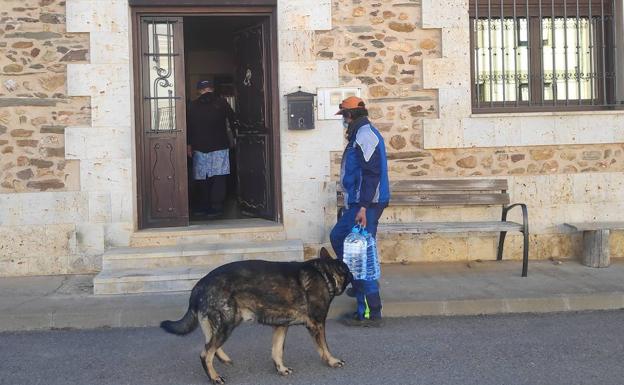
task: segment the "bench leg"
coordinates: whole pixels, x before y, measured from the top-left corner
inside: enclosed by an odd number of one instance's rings
[[[497,259],[498,261],[502,260],[503,255],[504,243],[506,235],[507,232],[501,232],[499,238],[499,243],[497,253]]]
[[[588,230],[583,232],[583,252],[582,263],[587,266],[599,268],[600,267],[608,267],[610,263],[609,248],[609,240],[610,230],[606,229],[602,229],[598,230]]]
[[[497,252],[497,260],[501,262],[503,255],[504,243],[506,235],[507,232],[500,232],[498,249]],[[506,206],[503,206],[502,210],[501,221],[504,222],[506,221],[507,213],[508,210]]]
[[[505,231],[501,231],[500,235],[498,238],[498,251],[496,254],[496,260],[498,261],[502,261],[503,259],[503,249],[505,246],[505,237],[508,233]]]
[[[524,231],[523,234],[524,238],[523,247],[523,260],[522,273],[522,277],[527,277],[528,271],[528,266],[529,244],[529,236],[528,231]]]
[[[503,208],[501,220],[504,222],[506,221],[507,213],[509,210],[517,206],[521,207],[522,211],[523,219],[523,231],[522,229],[523,237],[523,258],[522,277],[527,277],[528,269],[529,241],[528,211],[525,204],[516,204],[506,207],[505,205]],[[505,236],[506,236],[506,232],[500,232],[499,243],[497,255],[497,260],[502,260]]]
[[[527,277],[528,271],[528,266],[529,244],[529,236],[528,231],[523,233],[523,258],[522,273],[522,277]],[[502,260],[504,247],[504,243],[506,235],[506,232],[501,232],[500,234],[497,255],[497,259],[498,261]]]

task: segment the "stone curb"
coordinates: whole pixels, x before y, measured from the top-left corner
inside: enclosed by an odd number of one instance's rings
[[[185,313],[188,294],[163,295],[104,297],[88,297],[64,299],[54,299],[55,303],[51,307],[46,301],[40,306],[31,306],[26,309],[11,311],[0,312],[0,332],[13,331],[60,329],[69,328],[84,329],[114,327],[136,327],[157,326],[163,319],[178,319]],[[477,299],[438,301],[384,301],[384,316],[389,317],[485,315],[523,313],[537,313],[624,309],[624,292],[564,295],[550,297],[530,298]],[[330,308],[329,318],[333,319],[352,310],[351,298],[339,297]]]
[[[384,304],[384,315],[390,317],[427,316],[455,316],[478,315],[510,314],[519,313],[541,313],[575,311],[608,310],[624,309],[624,293],[614,293],[575,295],[563,295],[554,297],[532,298],[474,299],[443,301],[392,302]]]

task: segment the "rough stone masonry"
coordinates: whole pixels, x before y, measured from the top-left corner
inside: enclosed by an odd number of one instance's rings
[[[90,121],[89,98],[71,98],[66,96],[66,63],[88,62],[89,39],[87,34],[71,34],[65,32],[65,2],[60,0],[3,0],[0,10],[0,193],[39,191],[70,191],[79,189],[78,161],[65,160],[64,141],[64,127],[72,125],[80,125]]]

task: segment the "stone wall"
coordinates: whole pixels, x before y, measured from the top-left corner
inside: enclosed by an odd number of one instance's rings
[[[619,112],[602,112],[472,115],[470,108],[470,54],[467,1],[463,0],[333,0],[333,30],[317,34],[316,54],[319,59],[330,58],[339,62],[341,85],[362,87],[372,119],[386,139],[391,179],[477,177],[504,177],[509,180],[511,201],[528,203],[531,231],[531,258],[576,258],[580,250],[580,236],[567,232],[561,224],[572,221],[617,220],[613,213],[624,207],[624,177],[624,129]],[[379,237],[385,261],[423,261],[489,259],[495,258],[496,238],[489,233],[457,236]],[[456,220],[485,220],[500,218],[500,208],[470,208],[400,209],[388,208],[381,221]],[[521,258],[521,237],[512,235],[508,239],[506,258]],[[332,179],[337,180],[341,151],[332,152]],[[622,257],[622,237],[614,235],[612,249]]]
[[[90,119],[89,99],[84,98],[69,98],[66,91],[66,68],[68,63],[84,62],[88,60],[89,41],[87,34],[74,34],[65,32],[65,2],[60,0],[3,0],[0,15],[0,193],[39,191],[66,191],[79,190],[79,162],[65,159],[64,131],[67,126],[83,124]]]
[[[331,58],[339,62],[341,86],[357,86],[363,88],[370,115],[387,140],[390,150],[408,152],[422,148],[422,118],[434,118],[438,115],[437,90],[424,89],[422,76],[424,59],[440,57],[440,31],[434,29],[426,30],[420,27],[420,1],[412,0],[402,1],[378,0],[333,0],[332,31],[317,32],[316,49],[318,59]]]
[[[128,33],[118,36],[118,26],[128,19],[127,5],[114,1],[4,0],[0,8],[0,175],[0,276],[31,275],[95,272],[101,268],[101,256],[106,247],[127,244],[133,225],[130,115],[131,94],[121,95],[115,87],[121,82],[123,90],[129,90]],[[101,31],[92,33],[89,28],[78,28],[75,19]],[[116,32],[106,33],[107,22],[116,26]],[[120,14],[111,15],[111,10],[121,10]],[[117,64],[125,61],[125,68]]]
[[[414,151],[396,151],[390,147],[388,151],[390,176],[394,178],[488,176],[535,175],[610,172],[624,172],[624,144],[620,143],[613,144],[527,147],[507,147],[452,149],[421,149]],[[332,161],[332,177],[338,179],[341,153],[334,151]]]
[[[512,202],[529,202],[532,258],[577,257],[580,238],[563,230],[563,221],[615,220],[624,209],[624,145],[624,131],[613,113],[471,116],[470,105],[467,0],[278,0],[279,88],[281,96],[299,89],[313,92],[319,87],[360,86],[368,103],[371,116],[387,140],[392,178],[482,177],[503,176],[509,180]],[[79,273],[99,270],[101,254],[109,247],[126,245],[135,225],[132,83],[128,0],[4,0],[0,9],[0,267],[0,275]],[[338,121],[318,121],[315,131],[288,131],[286,103],[280,99],[283,220],[288,239],[303,239],[309,256],[318,244],[327,243],[329,230],[335,221],[335,154],[342,149],[342,128]],[[469,237],[418,237],[379,238],[385,261],[430,261],[468,259],[490,259],[494,257],[495,237],[479,234]],[[469,220],[500,217],[499,208],[461,209],[387,209],[384,221],[443,220]],[[519,237],[510,235],[506,257],[520,258]],[[618,256],[624,251],[624,233],[614,232],[612,250]]]
[[[331,31],[316,32],[316,54],[319,59],[330,58],[339,61],[341,86],[358,86],[363,88],[368,104],[370,116],[386,139],[391,173],[395,178],[512,175],[526,175],[585,172],[611,172],[624,170],[624,145],[609,143],[588,145],[471,147],[465,148],[429,148],[423,143],[424,125],[440,119],[438,90],[425,89],[423,75],[423,61],[442,58],[442,37],[440,28],[422,28],[422,2],[418,0],[403,1],[389,0],[333,0],[333,27]],[[473,121],[474,131],[488,135],[491,127],[505,127],[517,117],[500,116]],[[521,137],[526,136],[531,127],[516,127],[517,143],[522,143]],[[589,124],[600,121],[601,117],[583,114],[584,120]],[[336,164],[341,153],[336,151],[332,164]],[[578,137],[577,142],[590,140]],[[448,107],[448,100],[444,100],[444,107]],[[441,77],[449,76],[438,72]]]

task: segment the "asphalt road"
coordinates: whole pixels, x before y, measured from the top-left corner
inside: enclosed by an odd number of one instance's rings
[[[291,327],[286,340],[285,363],[295,369],[290,377],[280,377],[275,372],[270,358],[271,328],[254,325],[244,325],[237,329],[225,346],[225,350],[236,363],[232,368],[217,363],[216,368],[229,384],[270,385],[303,384],[471,384],[488,385],[529,384],[562,385],[582,384],[593,385],[624,385],[624,311],[476,317],[420,318],[391,319],[381,329],[360,329],[348,328],[334,322],[328,323],[328,341],[334,355],[347,361],[346,368],[333,369],[323,366],[304,327]],[[0,333],[0,384],[31,385],[173,384],[208,384],[198,357],[204,339],[199,330],[185,337],[170,335],[156,328],[135,329],[63,330],[40,332]]]

